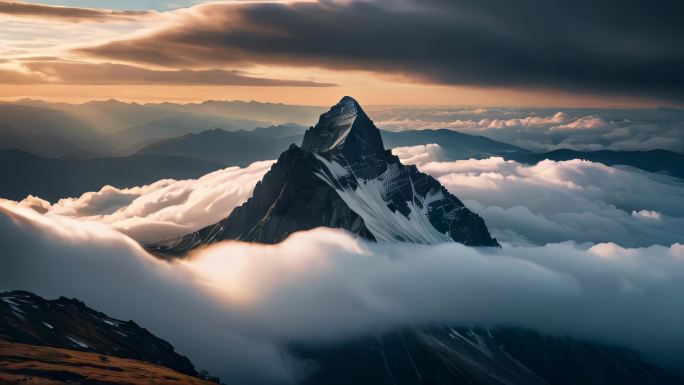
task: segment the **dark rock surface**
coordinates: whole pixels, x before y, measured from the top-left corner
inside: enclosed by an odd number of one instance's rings
[[[371,336],[335,344],[317,345],[291,344],[290,351],[309,365],[299,373],[301,384],[407,385],[411,384],[440,385],[460,384],[499,385],[521,384],[528,385],[628,385],[651,384],[668,385],[681,384],[680,379],[647,362],[634,352],[624,349],[559,337],[546,336],[536,332],[518,328],[491,330],[464,328],[434,328],[407,329],[378,336]]]
[[[56,300],[47,300],[28,292],[20,291],[0,292],[0,341],[51,347],[64,348],[136,360],[166,367],[187,375],[197,376],[197,372],[189,359],[175,352],[172,345],[152,334],[132,321],[123,321],[111,318],[86,306],[82,301],[61,297]]]

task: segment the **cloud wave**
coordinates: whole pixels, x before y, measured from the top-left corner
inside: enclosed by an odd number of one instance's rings
[[[471,209],[482,216],[493,235],[501,241],[519,245],[533,245],[569,241],[598,243],[611,242],[628,247],[642,247],[656,244],[665,245],[684,241],[684,183],[676,178],[625,168],[619,168],[582,160],[558,161],[545,160],[535,165],[527,165],[498,158],[446,161],[441,146],[434,144],[396,148],[392,151],[406,164],[416,164],[420,170],[436,178]],[[196,180],[162,180],[147,186],[123,189],[107,186],[97,192],[86,193],[77,198],[63,199],[53,205],[39,198],[30,197],[18,203],[50,216],[57,216],[104,223],[141,242],[154,242],[185,235],[227,217],[232,210],[250,197],[254,187],[270,168],[274,161],[261,161],[244,168],[233,167],[217,171]]]
[[[49,216],[57,216],[106,224],[141,242],[152,242],[185,235],[225,218],[235,207],[241,204],[251,196],[254,187],[271,167],[273,161],[256,162],[245,168],[231,167],[213,172],[195,180],[162,180],[149,185],[124,189],[107,186],[96,192],[87,192],[76,198],[65,198],[52,205],[48,202],[37,197],[28,197],[17,204],[32,208]]]
[[[60,295],[80,298],[89,305],[118,318],[135,320],[169,341],[200,366],[220,375],[225,382],[244,383],[291,382],[290,362],[283,358],[283,347],[290,341],[316,341],[322,343],[419,323],[446,323],[455,325],[520,326],[591,340],[629,346],[672,364],[681,364],[684,342],[684,307],[680,306],[684,288],[684,245],[678,244],[629,249],[608,243],[591,246],[565,243],[537,247],[469,248],[458,244],[426,245],[368,243],[341,231],[321,229],[295,234],[279,245],[258,245],[227,241],[196,252],[189,259],[171,263],[160,261],[145,253],[136,242],[104,225],[45,215],[20,207],[0,203],[0,231],[3,247],[0,289],[26,289],[51,298]]]
[[[590,109],[578,109],[563,111],[543,109],[536,110],[501,108],[480,109],[448,108],[417,108],[411,109],[390,108],[373,111],[379,127],[393,131],[421,129],[451,129],[468,134],[481,135],[530,150],[543,152],[561,149],[571,149],[580,151],[613,150],[643,151],[647,150],[662,149],[684,153],[684,112],[678,109],[630,110]]]
[[[420,170],[435,177],[451,192],[464,201],[469,208],[483,217],[490,230],[498,240],[518,244],[544,244],[570,240],[580,242],[611,242],[630,247],[658,244],[667,245],[684,240],[684,183],[676,178],[629,169],[617,168],[582,160],[558,161],[545,160],[534,165],[526,165],[496,157],[478,160],[441,161],[439,146],[433,144],[392,150],[406,163],[416,164]]]

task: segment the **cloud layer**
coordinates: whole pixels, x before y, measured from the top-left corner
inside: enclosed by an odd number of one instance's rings
[[[558,162],[546,160],[534,165],[525,165],[500,158],[476,159],[447,162],[441,161],[439,146],[433,144],[392,150],[406,163],[417,164],[420,170],[435,177],[451,192],[464,201],[469,208],[482,216],[495,237],[501,241],[517,244],[543,244],[570,240],[580,242],[611,242],[630,247],[658,244],[668,245],[672,243],[684,241],[684,183],[678,179],[631,169],[622,169],[582,160],[575,160]]]
[[[226,383],[290,382],[292,361],[284,358],[282,349],[289,341],[328,341],[420,323],[474,324],[488,326],[515,325],[635,348],[657,359],[667,358],[676,365],[682,356],[684,311],[680,300],[684,292],[684,246],[678,244],[628,250],[612,244],[601,244],[590,247],[568,243],[534,247],[505,247],[501,249],[479,249],[450,244],[432,246],[366,243],[343,232],[323,229],[295,234],[279,246],[225,242],[196,252],[189,260],[170,263],[160,261],[145,253],[134,241],[104,225],[42,215],[27,209],[1,203],[0,208],[0,231],[3,247],[0,289],[26,289],[51,298],[60,295],[80,298],[89,305],[118,318],[132,319],[173,343],[181,353],[188,354],[195,363],[221,376]]]
[[[654,8],[642,2],[613,0],[600,2],[557,0],[526,0],[512,4],[506,1],[383,0],[379,1],[334,1],[281,3],[265,2],[224,2],[200,5],[179,13],[177,21],[144,35],[113,41],[77,51],[83,54],[104,58],[167,66],[202,67],[220,65],[243,66],[252,64],[326,68],[336,70],[359,70],[441,84],[554,89],[573,91],[605,92],[654,97],[682,102],[684,86],[681,37],[684,31],[678,16],[683,12],[681,1],[666,0]]]
[[[241,204],[251,196],[254,187],[272,165],[274,161],[261,161],[244,168],[231,167],[208,174],[196,180],[161,180],[150,185],[125,189],[118,189],[111,186],[104,186],[100,191],[85,193],[77,198],[62,199],[53,205],[37,197],[28,197],[18,204],[52,216],[58,216],[106,224],[141,242],[150,241],[158,241],[187,234],[225,218],[235,207]]]
[[[627,247],[642,247],[656,244],[665,245],[684,241],[684,183],[679,179],[632,169],[610,167],[599,163],[577,160],[555,162],[546,160],[532,166],[497,158],[446,161],[441,146],[434,144],[420,146],[395,148],[393,152],[406,164],[416,164],[420,170],[433,176],[471,209],[481,215],[494,236],[501,241],[517,245],[538,245],[567,241],[599,243],[612,242]],[[141,242],[155,242],[187,234],[227,217],[233,209],[249,198],[255,185],[271,167],[274,161],[261,161],[244,168],[232,167],[214,172],[196,180],[163,180],[147,186],[123,189],[107,186],[96,192],[88,192],[77,198],[63,199],[53,205],[37,197],[29,197],[18,204],[46,214],[106,224]]]
[[[334,83],[322,83],[304,80],[289,80],[250,76],[240,71],[215,69],[211,70],[165,70],[151,69],[122,64],[108,63],[91,63],[56,60],[29,60],[19,62],[20,69],[0,69],[0,84],[56,84],[79,85],[201,85],[223,86],[225,85],[242,86],[317,87],[334,87]]]
[[[378,126],[384,129],[395,131],[410,129],[439,129],[446,128],[469,134],[482,135],[487,137],[534,151],[548,151],[565,148],[583,151],[608,150],[643,150],[664,149],[682,153],[684,149],[684,111],[677,109],[656,109],[652,110],[624,109],[576,109],[554,110],[542,109],[480,108],[476,109],[454,108],[390,108],[373,111]]]
[[[311,81],[274,79],[263,77],[255,77],[236,70],[159,70],[114,63],[96,63],[74,62],[56,60],[44,61],[34,61],[28,60],[21,63],[22,71],[14,71],[6,70],[0,73],[0,83],[31,84],[49,83],[53,84],[110,85],[122,84],[139,85],[205,85],[270,86],[309,87],[331,87],[336,85],[331,83],[319,83]]]
[[[80,22],[84,21],[97,22],[124,20],[129,20],[155,13],[150,11],[123,11],[87,8],[68,7],[39,4],[32,4],[24,2],[12,1],[0,1],[0,14],[8,15],[18,17],[32,17],[47,18],[71,22]]]

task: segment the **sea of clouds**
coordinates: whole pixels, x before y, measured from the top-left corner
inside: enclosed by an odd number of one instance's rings
[[[3,267],[0,271],[0,290],[23,289],[51,298],[62,295],[81,299],[91,306],[117,318],[132,319],[172,343],[180,353],[188,355],[198,366],[219,375],[226,383],[291,383],[297,363],[282,349],[290,341],[322,342],[389,330],[418,323],[443,323],[453,325],[518,326],[630,347],[666,364],[679,365],[678,357],[684,357],[684,304],[684,244],[643,248],[624,248],[608,242],[591,246],[568,242],[535,247],[471,248],[457,244],[425,245],[365,242],[339,230],[319,229],[295,234],[279,245],[260,245],[228,241],[194,252],[189,259],[166,262],[147,254],[134,240],[103,224],[41,214],[23,207],[1,203],[0,208],[0,232],[3,238]]]
[[[451,192],[462,200],[469,208],[482,216],[495,237],[501,241],[519,245],[528,244],[540,245],[570,240],[580,242],[611,242],[630,247],[658,244],[667,245],[684,240],[684,180],[630,168],[611,167],[598,163],[582,160],[557,161],[545,160],[534,165],[527,165],[497,157],[454,161],[445,161],[439,146],[435,144],[398,148],[392,151],[407,164],[415,164],[422,171],[435,177]]]
[[[187,234],[225,218],[233,209],[246,201],[251,196],[255,186],[270,168],[274,161],[256,162],[245,168],[231,167],[210,173],[197,179],[183,180],[161,180],[152,184],[138,187],[120,189],[110,186],[104,186],[100,191],[83,193],[80,197],[62,199],[53,205],[39,197],[30,196],[20,202],[21,206],[29,207],[48,216],[57,216],[78,219],[83,221],[104,223],[140,242],[154,242]]]
[[[499,241],[519,245],[539,245],[566,241],[587,242],[611,242],[628,247],[650,246],[656,244],[667,245],[684,240],[684,182],[679,179],[629,168],[608,167],[602,164],[583,160],[557,161],[546,160],[532,166],[497,158],[446,161],[438,144],[418,146],[394,148],[394,152],[406,164],[415,164],[422,171],[433,176],[472,210],[481,215],[492,233]],[[58,216],[106,224],[140,242],[155,242],[184,235],[216,222],[228,216],[232,210],[250,197],[254,187],[272,165],[274,161],[261,161],[244,168],[232,167],[214,172],[195,180],[164,180],[145,186],[123,189],[106,186],[97,192],[88,192],[79,197],[63,199],[52,205],[38,197],[29,197],[18,203],[50,216]]]
[[[565,148],[583,151],[608,150],[646,150],[663,149],[684,153],[684,111],[677,109],[658,109],[648,110],[626,109],[558,109],[537,110],[502,108],[386,108],[372,111],[379,128],[395,131],[410,129],[437,129],[446,128],[469,134],[481,135],[530,150],[542,152]]]
[[[519,326],[632,348],[661,363],[681,367],[684,354],[684,251],[682,227],[684,188],[680,180],[630,169],[622,169],[584,161],[550,162],[527,166],[498,158],[445,162],[437,145],[394,149],[405,163],[412,163],[435,177],[482,217],[504,248],[471,248],[456,244],[424,245],[365,242],[339,230],[319,229],[295,234],[279,245],[261,245],[227,241],[194,251],[186,260],[162,261],[147,253],[137,241],[165,238],[218,221],[251,195],[251,190],[273,162],[217,171],[197,180],[157,182],[148,186],[122,190],[110,187],[51,205],[35,197],[20,202],[0,201],[0,238],[3,248],[0,290],[25,289],[49,298],[60,296],[75,297],[116,318],[132,319],[173,344],[180,353],[188,355],[198,367],[208,369],[228,383],[291,383],[299,363],[283,349],[291,341],[325,342],[417,324],[436,323],[456,325]]]

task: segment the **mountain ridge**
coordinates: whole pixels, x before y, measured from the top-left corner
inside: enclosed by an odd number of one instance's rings
[[[190,179],[199,177],[213,171],[224,168],[224,164],[181,157],[153,155],[137,155],[126,157],[85,159],[41,157],[22,150],[0,150],[0,179],[4,181],[0,186],[0,198],[20,200],[30,194],[54,202],[62,198],[75,197],[90,191],[99,191],[104,185],[111,185],[119,188],[134,187],[153,183],[161,179]]]
[[[48,300],[27,291],[0,292],[0,341],[76,350],[141,361],[170,368],[181,373],[196,377],[198,373],[188,358],[177,353],[172,345],[152,334],[132,321],[124,321],[112,318],[88,307],[81,301],[63,297],[53,300]]]

